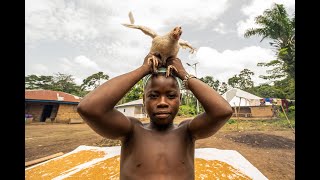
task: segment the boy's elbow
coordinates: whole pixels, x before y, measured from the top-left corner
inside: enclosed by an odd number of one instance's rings
[[[226,108],[226,113],[225,111],[226,115],[227,119],[228,119],[232,116],[233,112],[232,107],[228,104]]]
[[[80,102],[77,106],[77,108],[76,109],[79,114],[83,114],[81,113],[85,112],[85,109],[82,103]]]
[[[229,114],[227,115],[231,117],[233,113],[233,110],[231,106],[229,104],[226,111],[227,114]]]
[[[89,107],[90,106],[86,105],[82,100],[77,106],[77,109],[76,109],[79,114],[82,115],[87,115],[91,113],[89,112],[92,112]]]
[[[232,116],[233,112],[232,107],[228,104],[222,112],[221,110],[221,116],[220,114],[221,119],[227,120]]]

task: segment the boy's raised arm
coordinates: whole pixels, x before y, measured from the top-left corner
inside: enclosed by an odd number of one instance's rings
[[[132,131],[132,123],[129,117],[124,116],[121,112],[117,111],[114,107],[119,100],[141,79],[146,75],[150,73],[151,66],[147,62],[148,55],[146,57],[142,66],[130,72],[116,77],[104,83],[86,95],[78,105],[77,110],[80,115],[87,123],[93,130],[102,136],[113,139],[118,139],[123,137]]]
[[[189,123],[188,128],[192,135],[195,139],[199,139],[208,137],[212,135],[218,131],[232,115],[232,109],[228,102],[212,88],[200,80],[195,78],[192,78],[187,81],[188,87],[202,105],[205,111],[205,112],[198,115],[193,119]],[[186,75],[189,74],[185,70],[182,64],[180,59],[176,58],[177,59],[170,59],[169,63],[176,67],[178,71],[177,75],[180,79],[184,80]]]

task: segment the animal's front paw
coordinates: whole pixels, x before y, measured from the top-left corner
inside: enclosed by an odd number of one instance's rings
[[[159,71],[157,69],[159,62],[158,58],[154,55],[152,55],[152,56],[148,58],[148,64],[152,63],[152,68],[153,66],[152,70],[152,73],[156,73]]]
[[[197,50],[193,48],[192,49],[191,48],[189,52],[192,54]]]
[[[176,67],[172,65],[170,65],[167,67],[166,76],[167,77],[171,75],[172,75],[172,70],[175,70],[178,74],[178,71]]]

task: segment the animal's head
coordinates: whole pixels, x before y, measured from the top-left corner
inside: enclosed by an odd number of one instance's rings
[[[176,40],[179,40],[182,33],[182,31],[181,26],[178,26],[174,28],[171,32],[172,38]]]

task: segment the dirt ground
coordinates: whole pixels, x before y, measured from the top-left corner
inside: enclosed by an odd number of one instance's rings
[[[227,124],[219,131],[214,135],[208,138],[196,141],[196,148],[202,148],[209,147],[221,149],[235,150],[241,154],[252,164],[264,174],[270,180],[276,180],[280,179],[284,180],[295,179],[295,136],[292,129],[279,126],[275,127],[266,122],[251,122],[248,124]],[[54,154],[59,152],[68,153],[81,145],[104,146],[119,145],[119,142],[107,140],[97,134],[85,124],[29,124],[25,126],[25,162]]]

